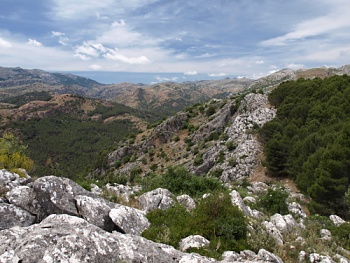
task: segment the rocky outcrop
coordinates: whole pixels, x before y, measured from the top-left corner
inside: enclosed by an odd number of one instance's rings
[[[185,251],[191,248],[200,248],[204,247],[209,246],[210,242],[210,241],[203,237],[199,235],[192,235],[180,240],[179,247],[181,251]]]
[[[165,210],[169,208],[173,205],[174,205],[173,195],[172,194],[169,190],[161,188],[158,188],[154,190],[146,193],[140,196],[138,199],[142,210],[147,211],[145,212],[151,211],[156,209],[160,209]]]
[[[270,252],[264,249],[260,249],[257,254],[250,250],[244,250],[239,253],[231,251],[224,252],[223,257],[222,255],[223,260],[221,261],[222,263],[237,262],[257,263],[260,262],[281,263],[283,263],[282,259]]]
[[[331,221],[332,221],[334,225],[338,227],[339,226],[345,223],[346,221],[342,219],[342,218],[336,215],[330,215],[329,217]]]
[[[51,215],[38,224],[27,227],[19,227],[6,230],[0,232],[0,261],[3,262],[103,262],[179,262],[188,255],[176,250],[170,246],[154,243],[143,238],[131,235],[124,235],[118,232],[108,233],[80,218],[67,215]],[[198,255],[192,255],[199,262],[214,262]]]
[[[75,196],[81,195],[88,196],[92,196],[92,194],[71,180],[67,178],[60,178],[53,176],[48,176],[37,179],[33,184],[33,189],[36,195],[36,198],[39,202],[42,209],[47,215],[54,214],[67,214],[72,215],[79,216],[79,213],[77,209],[76,204]]]
[[[187,209],[189,211],[190,211],[196,208],[196,204],[194,200],[188,195],[184,195],[186,194],[178,196],[176,198],[180,205],[181,205]]]
[[[116,208],[112,209],[109,213],[109,217],[111,218],[115,225],[119,227],[122,231],[124,233],[128,234],[139,235],[146,229],[151,225],[146,217],[146,213],[143,211],[134,208],[123,206],[119,206]]]
[[[1,170],[0,171],[0,191],[5,193],[16,187],[27,183],[28,179],[29,178],[21,178],[18,174],[14,173],[12,173],[4,169],[3,169]]]
[[[28,212],[12,204],[0,203],[0,230],[7,229],[16,226],[27,226],[31,225],[36,222],[36,217],[32,215]]]

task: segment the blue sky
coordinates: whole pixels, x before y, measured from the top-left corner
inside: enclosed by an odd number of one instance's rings
[[[222,76],[235,75],[251,77],[261,77],[282,68],[336,67],[350,63],[350,0],[297,0],[291,1],[269,0],[100,0],[0,0],[0,66],[11,67],[36,68],[52,71],[109,71],[132,72],[177,72],[186,75],[206,74],[213,76]]]

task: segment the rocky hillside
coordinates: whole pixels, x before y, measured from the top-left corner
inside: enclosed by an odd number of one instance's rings
[[[95,167],[91,159],[96,161],[96,168],[100,165],[98,159],[100,153],[127,136],[147,127],[148,123],[157,119],[158,117],[146,112],[141,112],[121,104],[85,98],[69,94],[52,95],[47,92],[42,91],[27,93],[7,100],[6,106],[0,106],[0,132],[12,131],[28,146],[27,150],[30,156],[35,162],[35,171],[38,177],[49,174],[64,174],[69,173],[68,177],[78,179],[76,174]]]
[[[87,88],[91,88],[95,86],[100,86],[101,84],[93,80],[71,74],[49,73],[42,70],[36,69],[28,70],[30,69],[23,69],[18,67],[14,68],[10,68],[0,67],[0,88],[19,86],[28,85],[38,83],[50,85],[52,86],[59,85],[73,86],[74,85],[81,86]]]
[[[231,182],[247,178],[261,161],[258,157],[262,152],[262,148],[257,138],[256,133],[261,126],[275,116],[275,110],[270,107],[266,95],[250,93],[246,95],[219,100],[213,100],[205,104],[193,106],[185,112],[181,112],[174,116],[169,118],[158,126],[139,135],[133,144],[126,142],[115,151],[109,154],[108,163],[112,170],[117,164],[122,163],[113,173],[118,174],[128,173],[137,166],[141,169],[143,175],[153,172],[160,172],[169,165],[183,165],[195,174],[201,176],[208,174],[219,179],[224,182]]]

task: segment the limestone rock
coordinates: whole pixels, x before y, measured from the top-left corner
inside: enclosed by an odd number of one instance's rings
[[[101,195],[102,193],[102,189],[98,186],[95,184],[91,184],[91,193],[98,195]]]
[[[231,197],[231,201],[233,205],[238,207],[246,216],[251,216],[250,210],[247,207],[244,203],[243,200],[240,195],[236,190],[234,190],[230,193]]]
[[[258,255],[259,257],[267,262],[282,263],[283,263],[282,259],[270,252],[264,249],[260,249],[258,253]]]
[[[342,218],[336,215],[330,215],[329,217],[331,221],[332,221],[334,225],[338,227],[339,226],[345,223],[346,221],[342,219]]]
[[[184,195],[186,194],[178,196],[176,198],[179,203],[189,211],[194,209],[196,208],[196,204],[194,200],[188,195]]]
[[[210,242],[210,241],[203,237],[199,235],[192,235],[180,240],[179,246],[181,251],[186,251],[187,249],[194,248],[201,248],[207,246],[209,246]]]
[[[263,194],[267,192],[269,187],[268,185],[262,182],[252,182],[250,187],[249,185],[247,188],[250,193],[257,195]]]
[[[115,225],[117,225],[124,233],[128,234],[139,235],[146,229],[151,225],[145,215],[147,214],[143,211],[133,208],[125,206],[119,206],[119,207],[112,209],[109,213],[109,217],[111,218]]]
[[[28,212],[12,204],[0,203],[0,230],[7,229],[16,226],[28,226],[34,224],[36,220],[36,217],[32,215]]]
[[[172,200],[173,195],[172,194],[169,190],[161,188],[158,188],[154,190],[146,193],[142,195],[138,199],[142,209],[143,210],[147,212],[152,210],[159,209],[165,210],[171,207],[174,203],[173,198]]]
[[[98,262],[104,263],[115,262],[205,262],[215,262],[215,260],[206,258],[195,254],[187,254],[179,251],[170,246],[153,242],[137,236],[122,234],[118,232],[109,233],[77,217],[62,214],[60,215],[51,215],[44,219],[40,224],[36,224],[28,227],[17,227],[0,231],[0,262],[21,262],[25,263],[34,262]]]
[[[110,232],[114,230],[121,232],[123,232],[117,227],[109,216],[110,211],[118,205],[101,198],[79,195],[75,197],[76,206],[78,210],[78,214],[90,223],[95,225],[105,230]]]
[[[129,201],[129,197],[134,194],[141,189],[134,186],[135,187],[126,186],[128,185],[116,184],[113,185],[107,184],[106,187],[105,187],[108,192],[113,194],[119,197],[121,197],[127,202]]]
[[[277,244],[282,245],[283,245],[283,237],[281,233],[277,227],[272,222],[264,221],[263,224],[268,234],[274,238]]]
[[[11,190],[12,189],[25,183],[27,179],[25,178],[21,178],[18,174],[10,172],[5,169],[1,169],[3,170],[0,170],[0,191],[2,192],[6,192]]]
[[[294,230],[297,226],[297,224],[293,217],[290,215],[285,215],[283,216],[277,213],[272,216],[271,215],[270,221],[275,225],[277,229],[284,233],[289,233]]]
[[[31,188],[27,186],[19,186],[15,188],[8,192],[7,191],[6,197],[10,203],[15,205],[29,212],[33,215],[35,215],[37,219],[36,221],[39,222],[45,218],[46,216],[45,212],[42,209],[40,205],[32,188]]]
[[[332,240],[332,236],[331,232],[327,229],[321,229],[320,232],[321,239],[328,240],[326,241],[330,241]]]
[[[305,212],[303,210],[300,204],[295,202],[291,202],[293,203],[288,203],[288,208],[289,212],[293,214],[301,217],[302,218],[306,218],[307,216]]]
[[[309,261],[312,263],[317,263],[315,262],[324,263],[336,263],[328,256],[321,255],[317,253],[313,253],[309,255]]]
[[[44,212],[48,215],[53,214],[67,214],[72,215],[79,216],[76,206],[74,197],[78,195],[93,196],[93,194],[89,192],[71,180],[67,178],[61,178],[53,176],[45,176],[47,177],[38,178],[33,184],[33,188],[36,195],[36,198]]]
[[[244,250],[239,253],[231,251],[227,251],[223,253],[222,257],[223,259],[220,263],[232,263],[232,262],[236,263],[240,262],[255,263],[283,263],[283,261],[279,257],[268,251],[264,249],[260,249],[257,255],[253,251],[249,250]]]

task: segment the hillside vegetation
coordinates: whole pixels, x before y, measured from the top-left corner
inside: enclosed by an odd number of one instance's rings
[[[117,103],[106,103],[96,100],[88,99],[72,95],[54,95],[44,91],[40,92],[32,92],[10,98],[4,101],[11,104],[10,108],[0,109],[0,123],[2,127],[2,131],[11,130],[27,145],[27,153],[34,161],[34,171],[36,176],[44,176],[50,174],[68,177],[76,180],[81,176],[85,176],[90,171],[102,164],[107,150],[125,137],[135,133],[157,118],[150,113],[138,111]]]
[[[319,78],[311,80],[300,79],[296,81],[290,81],[283,83],[269,95],[269,100],[277,109],[277,117],[263,127],[260,133],[265,144],[266,164],[272,175],[280,177],[289,177],[296,180],[297,186],[312,198],[310,208],[315,212],[327,215],[335,213],[349,218],[349,206],[346,202],[345,194],[348,192],[350,173],[350,76],[334,76],[323,80]]]

